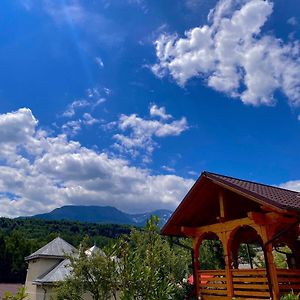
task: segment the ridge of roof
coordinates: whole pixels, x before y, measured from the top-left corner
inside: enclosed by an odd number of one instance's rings
[[[67,254],[76,253],[77,249],[73,246],[61,238],[59,237],[58,237],[53,240],[30,255],[26,257],[25,258],[26,261],[37,258],[41,257],[48,258],[65,258],[66,253]]]
[[[203,174],[207,176],[211,175],[216,176],[225,177],[230,179],[237,180],[250,183],[252,184],[256,184],[258,185],[281,190],[294,193],[296,194],[300,194],[300,192],[299,192],[292,190],[276,186],[270,185],[267,184],[254,181],[243,179],[231,176],[220,174],[212,172],[207,171],[203,171],[201,175]]]

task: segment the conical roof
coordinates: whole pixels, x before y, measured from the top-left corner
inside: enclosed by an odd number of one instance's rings
[[[33,259],[42,257],[47,258],[61,258],[61,259],[65,258],[65,255],[68,254],[76,253],[77,249],[67,242],[61,238],[59,236],[44,246],[25,258],[26,261]]]
[[[101,256],[106,256],[104,252],[99,248],[95,245],[85,251],[85,253],[88,257],[89,256],[96,254],[103,255]]]

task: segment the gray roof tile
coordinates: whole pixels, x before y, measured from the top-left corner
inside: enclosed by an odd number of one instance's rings
[[[67,259],[66,259],[61,262],[53,269],[49,272],[38,278],[33,282],[36,284],[50,284],[62,281],[66,279],[66,277],[70,275],[72,269],[70,265],[70,261]]]
[[[50,258],[64,258],[66,254],[70,254],[78,252],[77,251],[77,249],[70,244],[66,242],[66,241],[59,237],[57,237],[46,245],[36,251],[30,255],[25,258],[26,261],[33,259],[41,257]]]

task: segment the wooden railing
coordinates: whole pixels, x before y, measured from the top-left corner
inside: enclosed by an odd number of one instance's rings
[[[270,298],[268,279],[266,269],[249,269],[245,270],[241,269],[232,269],[231,272],[232,276],[233,290],[234,298],[246,300],[247,299],[260,299],[262,300]],[[200,293],[203,300],[221,300],[230,299],[227,295],[227,280],[225,270],[199,270],[198,277],[200,288]],[[292,291],[297,294],[300,293],[300,270],[284,269],[277,269],[277,276],[280,294],[281,295],[286,294]]]
[[[224,299],[228,299],[227,296],[227,284],[226,286],[227,281],[226,277],[225,270],[200,270],[199,273],[198,278],[200,287],[200,291],[202,299],[206,300],[207,299],[212,299],[210,300],[217,299],[221,300]]]
[[[269,289],[268,284],[267,274],[265,269],[243,270],[231,269],[232,276],[234,297],[241,299],[269,299],[270,297]],[[199,281],[201,297],[205,300],[222,300],[229,299],[227,292],[227,280],[225,270],[200,270],[198,279]]]
[[[277,269],[277,274],[279,289],[281,295],[288,293],[292,291],[297,294],[300,293],[300,271],[298,268],[297,270],[291,269]]]
[[[265,269],[258,269],[242,270],[234,269],[231,270],[233,283],[234,297],[244,299],[248,298],[255,299],[269,299],[270,297],[268,282],[267,274]]]

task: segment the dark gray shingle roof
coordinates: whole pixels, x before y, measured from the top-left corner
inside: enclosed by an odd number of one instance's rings
[[[63,259],[64,258],[66,254],[70,254],[78,252],[77,251],[77,249],[67,242],[59,237],[57,237],[46,245],[36,251],[30,255],[25,258],[26,261],[33,259],[41,257],[48,258],[59,258]]]
[[[53,269],[49,272],[36,279],[33,283],[38,285],[39,284],[51,284],[62,281],[66,279],[66,277],[70,275],[72,269],[70,266],[70,261],[67,259],[66,259],[61,262]]]

